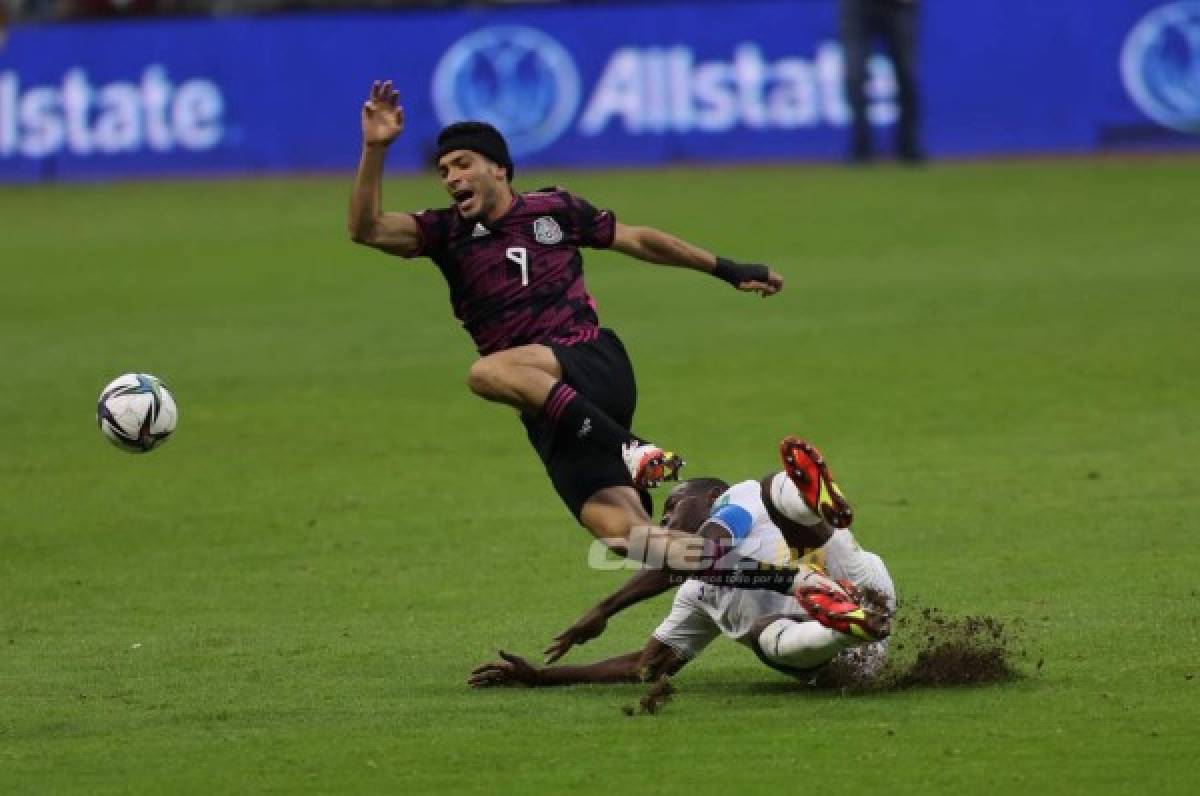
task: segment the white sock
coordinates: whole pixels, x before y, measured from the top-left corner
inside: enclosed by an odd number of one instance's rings
[[[768,625],[761,633],[758,640],[760,649],[770,662],[800,669],[810,669],[822,666],[847,647],[855,643],[853,638],[821,625],[814,621],[800,622],[788,619],[779,619]]]
[[[814,526],[822,523],[820,516],[811,511],[805,503],[796,486],[788,476],[786,472],[779,472],[773,477],[770,488],[770,496],[775,507],[782,515],[791,520],[805,526]]]

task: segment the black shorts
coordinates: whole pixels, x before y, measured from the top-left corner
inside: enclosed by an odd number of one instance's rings
[[[531,443],[541,459],[557,493],[578,521],[583,504],[600,489],[616,486],[634,487],[619,450],[607,451],[590,442],[577,439],[573,433],[556,434],[555,429],[538,416],[523,412],[521,417]],[[549,343],[563,371],[562,379],[623,427],[631,430],[637,399],[637,389],[633,368],[625,348],[615,333],[602,328],[594,341],[570,345]],[[653,506],[648,493],[639,489],[648,514],[652,514]]]

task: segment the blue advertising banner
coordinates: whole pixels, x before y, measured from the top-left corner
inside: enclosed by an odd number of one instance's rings
[[[394,79],[407,111],[407,130],[389,157],[392,168],[424,167],[439,126],[463,118],[485,118],[504,130],[521,167],[836,158],[844,151],[848,113],[842,91],[843,61],[837,38],[835,0],[722,2],[544,6],[373,14],[166,20],[15,28],[0,47],[0,181],[21,181],[352,168],[358,155],[358,111],[373,78]],[[921,70],[926,141],[933,156],[1089,152],[1097,149],[1199,147],[1200,132],[1200,0],[1116,0],[1083,6],[1075,0],[925,0],[922,5]],[[872,61],[868,90],[872,122],[884,137],[896,120],[895,79],[885,58]]]

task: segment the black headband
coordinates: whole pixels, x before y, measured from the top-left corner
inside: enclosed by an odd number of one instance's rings
[[[510,184],[514,175],[514,166],[505,140],[496,128],[488,124],[480,122],[461,122],[450,125],[442,130],[438,137],[436,158],[439,160],[448,153],[457,150],[467,150],[479,153],[506,169]]]

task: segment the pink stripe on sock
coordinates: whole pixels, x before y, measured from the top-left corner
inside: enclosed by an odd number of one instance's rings
[[[542,415],[548,419],[552,420],[556,419],[554,414],[556,405],[560,402],[561,396],[561,391],[556,391],[542,407]]]
[[[560,394],[556,394],[551,402],[546,405],[543,413],[545,417],[553,422],[557,422],[559,409],[562,403],[562,399]]]
[[[569,386],[564,384],[559,388],[551,399],[544,407],[543,411],[544,415],[556,423],[563,409],[577,394],[575,390]]]
[[[561,391],[562,399],[555,408],[555,419],[557,420],[570,402],[577,396],[577,391],[567,385]]]

